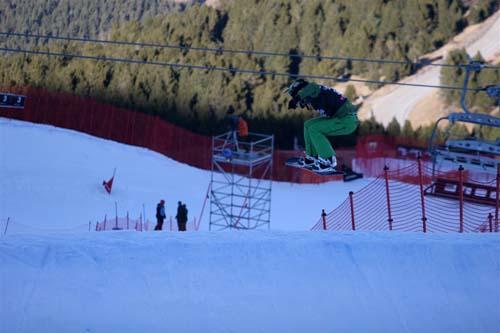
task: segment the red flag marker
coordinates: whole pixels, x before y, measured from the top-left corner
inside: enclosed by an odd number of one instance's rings
[[[103,185],[106,191],[109,195],[111,192],[113,183],[115,175],[116,169],[115,167],[113,174],[113,176],[107,181],[103,181],[102,185]]]

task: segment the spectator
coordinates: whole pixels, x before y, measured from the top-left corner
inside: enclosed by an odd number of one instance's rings
[[[231,104],[228,108],[226,113],[229,124],[230,131],[233,133],[236,133],[238,129],[238,121],[239,117],[235,114],[235,110],[233,106]]]
[[[183,212],[182,203],[181,201],[178,201],[177,213],[175,217],[177,221],[178,229],[180,231],[181,231],[182,217]]]
[[[249,147],[248,142],[250,141],[249,138],[248,124],[246,120],[241,116],[236,115],[234,107],[231,104],[228,108],[226,115],[229,125],[230,133],[227,139],[234,145],[233,149],[239,152],[240,150],[239,143],[243,142],[245,152],[249,152]]]
[[[248,125],[247,121],[244,119],[242,115],[238,117],[238,136],[240,144],[243,146],[243,149],[247,154],[250,150],[250,141],[251,141],[249,136]]]
[[[238,121],[238,135],[240,138],[241,139],[245,139],[245,142],[249,134],[248,129],[248,124],[246,120],[241,116],[239,116]]]
[[[161,231],[164,222],[165,216],[166,218],[164,203],[165,205],[165,201],[162,199],[158,204],[156,210],[157,225],[156,225],[154,230]]]
[[[186,231],[186,227],[188,219],[188,211],[185,204],[181,204],[180,209],[180,218],[178,224],[179,222],[178,228],[179,226],[179,231]]]
[[[226,142],[230,144],[231,149],[238,151],[239,150],[238,145],[238,119],[239,117],[235,114],[235,110],[233,106],[231,104],[228,108],[228,109],[226,113],[226,118],[228,122],[230,131],[228,137],[226,138]]]

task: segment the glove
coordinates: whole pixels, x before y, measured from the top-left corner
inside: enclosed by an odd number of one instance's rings
[[[291,99],[288,104],[288,109],[296,109],[297,107],[298,101],[295,99]]]

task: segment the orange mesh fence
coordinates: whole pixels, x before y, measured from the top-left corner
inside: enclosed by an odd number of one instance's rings
[[[53,125],[59,127],[75,130],[115,141],[133,145],[145,147],[168,156],[176,160],[200,168],[209,169],[211,154],[211,138],[193,133],[162,120],[158,117],[145,114],[96,102],[90,99],[61,93],[54,93],[43,89],[33,88],[26,88],[22,89],[9,89],[15,92],[22,93],[27,96],[25,109],[0,109],[0,116],[33,122]]]
[[[189,165],[207,170],[211,169],[211,152],[212,138],[196,134],[185,129],[176,126],[155,116],[129,110],[97,102],[89,98],[54,92],[39,88],[7,88],[11,93],[20,93],[27,96],[24,109],[0,109],[0,116],[15,119],[50,125],[74,130],[119,142],[147,148]],[[317,183],[342,179],[338,177],[325,177],[316,175],[310,172],[290,168],[283,165],[286,159],[293,156],[297,156],[297,152],[276,150],[274,158],[273,169],[273,180],[302,183]]]
[[[156,225],[156,222],[152,222],[148,220],[143,221],[142,217],[134,219],[127,216],[123,217],[116,217],[108,219],[105,217],[102,221],[98,221],[95,227],[95,231],[129,230],[141,231],[142,232],[149,231],[153,231]],[[171,217],[168,221],[164,221],[162,228],[163,231],[179,231],[178,225],[176,221]],[[198,231],[198,226],[196,223],[196,219],[186,222],[186,231]]]
[[[142,217],[140,217],[135,219],[131,218],[127,215],[126,217],[115,217],[108,220],[106,217],[101,221],[96,222],[95,232],[96,231],[124,230],[149,231],[152,224],[149,220],[143,221]]]
[[[478,174],[463,170],[433,171],[431,165],[420,160],[399,169],[392,170],[387,168],[379,172],[379,176],[361,190],[355,193],[351,192],[344,202],[327,214],[321,217],[312,229],[317,230],[347,231],[351,230],[372,231],[474,232],[494,232],[499,230],[499,190],[500,172],[496,175],[481,175],[480,181],[476,178]],[[432,186],[441,186],[439,191]]]

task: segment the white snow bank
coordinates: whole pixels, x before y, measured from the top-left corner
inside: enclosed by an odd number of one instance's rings
[[[498,286],[500,279],[500,237],[494,234],[440,235],[377,233],[262,232],[176,233],[115,232],[57,236],[6,236],[0,240],[0,332],[11,332],[398,332],[498,332],[499,325],[500,293]]]

